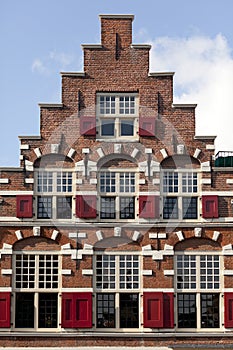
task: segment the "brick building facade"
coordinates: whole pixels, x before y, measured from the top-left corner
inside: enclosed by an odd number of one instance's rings
[[[20,168],[1,168],[0,177],[0,346],[51,346],[55,343],[60,346],[107,346],[112,345],[189,347],[194,346],[230,346],[233,342],[233,186],[233,169],[231,154],[220,154],[215,158],[214,136],[195,136],[195,104],[173,104],[173,72],[149,72],[149,45],[132,44],[132,15],[101,15],[101,45],[83,45],[84,57],[84,72],[62,72],[62,91],[61,104],[40,104],[40,136],[20,137]]]

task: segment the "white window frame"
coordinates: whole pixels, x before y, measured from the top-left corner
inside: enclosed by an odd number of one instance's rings
[[[97,93],[97,101],[96,106],[97,112],[96,110],[97,116],[96,120],[97,128],[97,139],[101,139],[106,140],[106,139],[114,141],[119,140],[123,141],[124,140],[128,142],[131,140],[138,140],[138,129],[139,107],[139,93],[130,93],[126,92],[124,93]],[[134,97],[134,113],[121,113],[120,108],[120,97]],[[102,112],[101,102],[100,101],[101,97],[110,97],[108,98],[115,97],[115,113],[110,113]],[[120,131],[121,125],[121,121],[126,120],[132,121],[133,125],[133,135],[121,135]],[[114,121],[114,135],[102,135],[101,130],[101,126],[103,121]]]
[[[223,271],[224,263],[222,254],[218,251],[186,251],[180,252],[175,253],[174,259],[175,269],[175,276],[174,285],[175,283],[176,304],[174,309],[176,322],[175,322],[177,330],[183,332],[206,332],[221,331],[225,328],[223,327],[224,319],[224,300],[223,295],[224,277],[221,271]],[[196,294],[196,316],[197,328],[178,328],[178,294]],[[219,294],[219,328],[205,328],[201,327],[201,294]],[[200,256],[219,256],[219,288],[200,288]],[[196,256],[196,288],[177,288],[177,277],[178,279],[177,270],[177,256],[186,256],[184,255],[192,256]]]
[[[74,178],[75,174],[73,170],[69,168],[67,169],[61,169],[63,170],[57,169],[40,169],[35,171],[35,181],[36,179],[35,188],[35,194],[37,198],[35,205],[35,210],[36,216],[38,220],[63,220],[61,221],[68,220],[72,220],[75,216],[74,196],[75,190],[75,183]],[[71,218],[67,219],[68,218],[57,218],[57,209],[58,211],[57,202],[57,197],[63,198],[70,197],[71,203]],[[52,205],[51,204],[52,210],[52,214],[51,218],[47,218],[39,217],[38,212],[38,197],[51,197]],[[49,191],[43,191],[38,190],[38,186],[39,176],[42,173],[52,173],[51,183]],[[66,174],[64,173],[71,174],[72,185],[66,183],[64,191],[61,187],[61,191],[58,190],[58,187],[61,186],[62,188],[62,184],[60,185],[58,183],[58,175],[61,174]],[[71,186],[71,191],[69,190]],[[61,180],[62,182],[62,175]]]
[[[199,220],[200,216],[200,200],[199,202],[200,194],[200,171],[197,169],[163,169],[161,173],[161,183],[162,205],[162,217],[164,221],[172,220],[175,221],[195,221]],[[197,213],[196,218],[183,218],[183,198],[196,198],[197,204]],[[177,204],[178,218],[164,218],[164,209],[166,198],[177,198]],[[173,175],[173,180],[169,189],[169,183],[166,189],[164,189],[165,185],[164,184],[164,177],[166,173],[171,174],[171,178]],[[188,186],[187,184],[188,178],[192,174],[196,174],[196,180],[197,184],[195,186],[194,184],[195,179],[191,178],[192,185]],[[183,191],[183,176],[185,176],[187,180],[186,181],[186,189],[188,190]],[[178,181],[178,186],[174,181],[175,177]],[[195,192],[190,190],[190,186],[192,187],[192,190],[195,188],[196,190]]]
[[[142,313],[143,307],[141,298],[142,294],[142,275],[140,272],[142,269],[142,257],[141,252],[137,251],[128,252],[124,251],[125,252],[114,251],[116,252],[106,252],[108,253],[95,252],[94,259],[94,265],[96,269],[97,256],[102,255],[115,256],[115,272],[116,270],[115,279],[116,283],[115,284],[115,288],[97,288],[96,285],[97,285],[96,274],[94,274],[93,279],[94,304],[93,307],[93,318],[96,322],[94,328],[97,331],[111,332],[113,331],[123,331],[130,332],[139,331],[142,327]],[[120,328],[120,293],[127,294],[125,293],[132,294],[138,294],[138,328]],[[97,311],[96,313],[97,305],[97,294],[115,294],[115,328],[103,328],[97,327]],[[138,256],[138,260],[139,284],[138,288],[129,288],[131,289],[124,288],[120,288],[120,256],[128,256]]]
[[[115,216],[114,220],[116,220],[121,222],[124,221],[131,222],[136,220],[137,219],[138,207],[138,202],[136,199],[138,195],[138,177],[139,179],[138,169],[132,168],[126,168],[128,169],[122,168],[121,170],[114,168],[101,168],[98,173],[98,189],[99,197],[98,206],[98,210],[100,214],[100,220],[103,221],[111,221],[114,219],[110,218],[101,218],[101,198],[104,197],[115,197]],[[134,199],[134,219],[125,219],[120,218],[120,198],[126,198],[128,197],[133,197]],[[101,192],[101,173],[115,173],[115,192]],[[127,174],[125,173],[134,174],[134,191],[125,192],[121,192],[120,189],[120,175],[123,174]]]
[[[59,252],[49,251],[14,251],[12,256],[13,260],[13,266],[14,266],[12,278],[12,288],[13,306],[11,310],[11,317],[13,325],[12,326],[13,330],[18,330],[32,332],[50,332],[56,330],[60,330],[61,328],[60,323],[61,325],[61,299],[58,294],[61,293],[62,283],[62,276],[60,272],[62,268],[62,257]],[[16,328],[15,324],[16,306],[16,294],[21,292],[24,293],[34,293],[34,328]],[[57,328],[43,328],[39,327],[39,293],[57,294]],[[16,287],[16,255],[22,255],[35,256],[35,288],[20,288]],[[57,273],[58,280],[57,287],[55,288],[48,287],[44,288],[39,287],[39,256],[48,257],[56,256],[58,259],[58,275]]]

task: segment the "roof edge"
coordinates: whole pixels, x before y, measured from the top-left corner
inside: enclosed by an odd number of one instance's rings
[[[130,14],[100,14],[99,17],[100,19],[104,18],[102,19],[131,19],[133,22],[134,18],[134,15]]]

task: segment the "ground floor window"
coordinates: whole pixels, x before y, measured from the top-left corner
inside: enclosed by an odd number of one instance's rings
[[[139,297],[137,293],[131,293],[133,294],[125,293],[101,293],[97,295],[97,309],[96,313],[97,317],[97,328],[139,328]],[[117,305],[119,302],[119,306]]]
[[[178,328],[220,328],[219,302],[219,293],[178,293]],[[200,312],[200,317],[197,311],[199,308]]]
[[[15,328],[57,328],[58,324],[57,320],[58,312],[58,297],[57,293],[26,293],[16,293],[16,300],[15,323]]]

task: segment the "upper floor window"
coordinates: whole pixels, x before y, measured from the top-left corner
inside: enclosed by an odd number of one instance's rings
[[[37,182],[36,186],[37,202],[37,218],[44,219],[72,219],[72,204],[73,182],[73,173],[70,171],[39,171],[37,174]]]
[[[138,126],[138,95],[133,93],[117,94],[104,94],[99,93],[97,96],[97,117],[98,133],[100,138],[112,138],[110,137],[119,138],[133,138],[137,136]]]
[[[220,255],[190,255],[176,255],[176,279],[178,328],[219,328],[220,326],[220,276]]]
[[[198,174],[195,172],[186,172],[164,171],[163,174],[162,184],[163,200],[163,219],[198,219]]]
[[[100,219],[135,219],[135,198],[136,174],[133,172],[123,172],[109,171],[101,171],[99,174],[99,181],[100,203]]]

